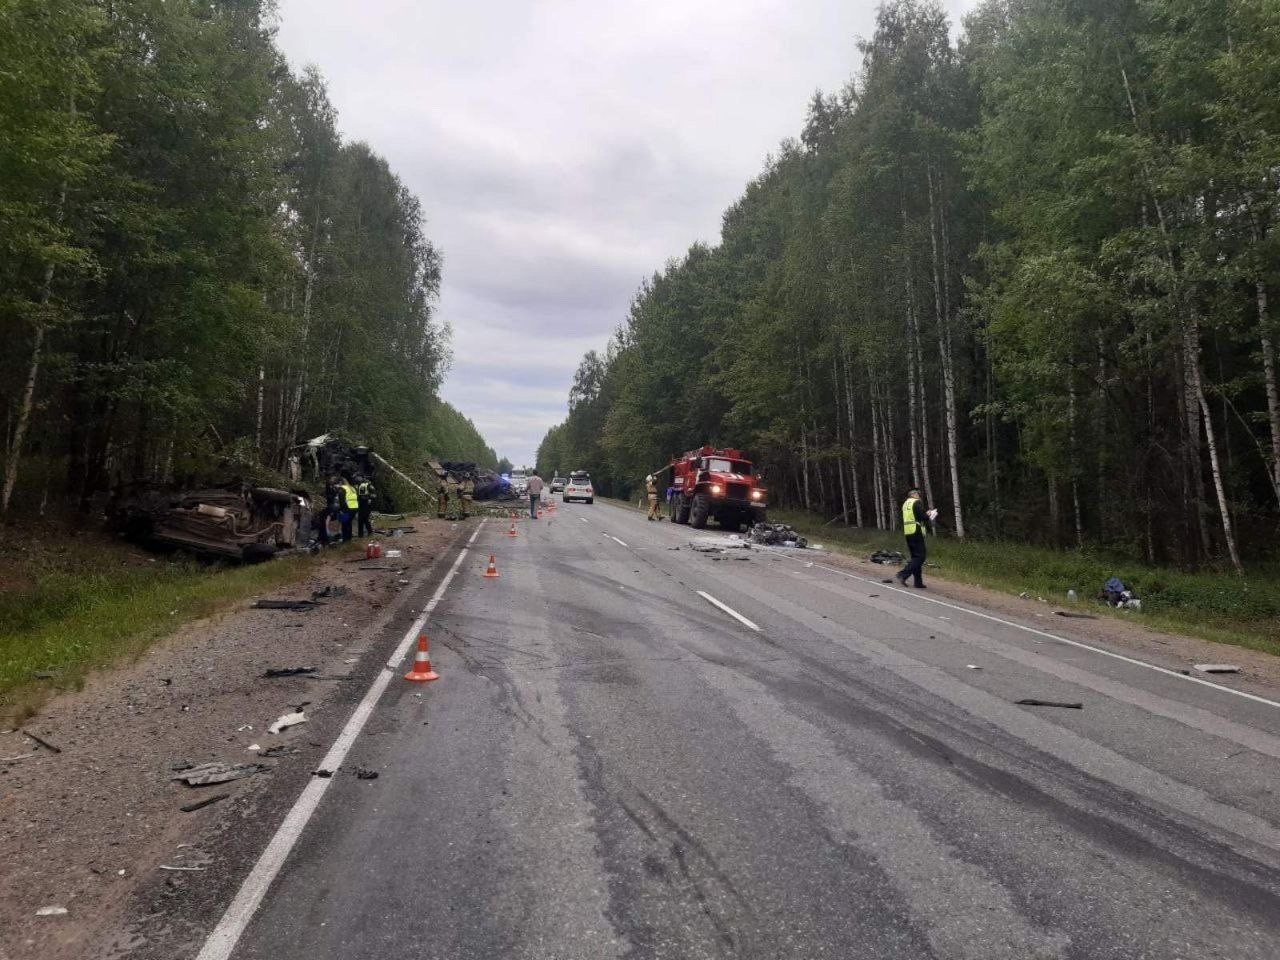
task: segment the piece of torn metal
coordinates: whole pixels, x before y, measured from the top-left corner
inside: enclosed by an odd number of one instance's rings
[[[201,872],[208,868],[201,866],[187,866],[165,865],[158,865],[158,869],[167,871],[180,872]]]
[[[281,715],[268,729],[268,733],[273,735],[278,734],[285,729],[307,722],[308,719],[301,710]]]
[[[1222,663],[1205,663],[1193,665],[1195,670],[1202,673],[1211,674],[1221,674],[1238,673],[1242,671],[1238,665]]]
[[[1080,613],[1061,610],[1054,610],[1055,614],[1064,618],[1087,619],[1098,619],[1095,615],[1084,613]]]
[[[232,795],[228,793],[219,793],[191,803],[180,806],[180,811],[187,813],[194,812],[208,806],[226,799]]]
[[[1063,708],[1068,709],[1082,709],[1083,705],[1081,702],[1053,701],[1034,698],[1023,698],[1014,702],[1019,705]]]
[[[269,769],[267,765],[256,763],[233,763],[213,762],[198,765],[182,771],[171,778],[185,783],[189,786],[203,786],[219,784],[248,777]]]
[[[316,600],[258,599],[252,605],[253,609],[285,610],[294,611],[308,611],[320,605]]]
[[[311,597],[312,601],[324,598],[335,598],[344,596],[349,592],[347,587],[332,585],[327,585],[321,589],[312,592]]]
[[[362,767],[358,767],[355,772],[357,779],[364,780],[373,780],[379,778],[379,772]]]
[[[67,915],[69,911],[66,907],[60,906],[46,906],[36,910],[36,915],[42,917]]]
[[[313,674],[319,669],[313,666],[307,667],[296,667],[268,668],[262,675],[263,678],[269,678],[286,677]]]
[[[37,735],[25,729],[19,731],[25,736],[44,748],[55,753],[61,753],[62,749]]]

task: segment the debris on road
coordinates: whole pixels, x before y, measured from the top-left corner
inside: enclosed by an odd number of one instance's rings
[[[1194,665],[1194,669],[1199,672],[1209,674],[1228,674],[1241,672],[1241,668],[1233,664],[1222,664],[1204,663]]]
[[[325,769],[318,769],[313,771],[313,775],[322,778],[331,778],[333,775],[333,771]]]
[[[34,757],[38,755],[38,751],[33,751],[28,753],[2,758],[0,758],[0,763],[11,763]]]
[[[883,550],[877,550],[868,558],[871,563],[886,565],[899,565],[905,562],[904,556],[899,551]]]
[[[1054,610],[1055,614],[1065,618],[1088,619],[1097,619],[1097,617],[1091,614],[1072,612],[1060,610]]]
[[[751,542],[760,544],[802,549],[808,547],[808,541],[787,524],[763,522],[754,524],[747,535]]]
[[[199,872],[208,869],[202,866],[186,866],[164,865],[159,865],[158,869],[167,871],[182,872]]]
[[[259,599],[252,604],[252,608],[259,609],[301,611],[309,611],[320,604],[315,600]]]
[[[263,678],[271,678],[286,677],[313,674],[319,669],[313,666],[307,667],[298,667],[268,668],[262,675]]]
[[[373,780],[379,778],[379,773],[380,772],[364,768],[357,768],[355,772],[357,779],[364,780]]]
[[[191,803],[180,806],[180,811],[187,813],[194,812],[208,806],[226,799],[232,795],[228,793],[219,793]]]
[[[36,915],[42,917],[67,915],[69,911],[66,907],[58,906],[46,906],[36,910]]]
[[[1071,709],[1082,709],[1083,705],[1081,702],[1052,701],[1033,698],[1024,698],[1016,701],[1017,705],[1052,707]]]
[[[30,739],[40,746],[54,753],[62,753],[62,749],[37,735],[36,735],[25,729],[20,729],[21,734]]]
[[[255,763],[236,764],[219,762],[212,762],[186,768],[170,779],[186,783],[189,787],[214,785],[248,777],[269,769],[266,765]]]
[[[980,665],[968,664],[967,663],[966,668],[972,670],[981,670],[983,669]]]
[[[306,723],[308,718],[304,715],[302,711],[298,710],[281,716],[268,728],[268,733],[274,735],[278,734],[283,730],[299,724]]]
[[[1119,578],[1113,576],[1106,581],[1097,599],[1115,608],[1141,610],[1141,600],[1135,596],[1132,590]]]
[[[340,586],[328,585],[320,589],[312,592],[311,597],[313,601],[325,598],[335,598],[344,596],[349,592],[347,588]]]

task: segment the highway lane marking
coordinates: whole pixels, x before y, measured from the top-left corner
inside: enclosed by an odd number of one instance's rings
[[[761,628],[752,621],[736,611],[721,601],[704,591],[698,590],[697,594],[718,608],[727,613],[746,626],[754,631],[759,632]]]
[[[314,777],[303,790],[252,869],[195,960],[228,960],[267,892],[318,806],[333,778]],[[375,679],[320,764],[320,769],[337,771],[396,671],[457,573],[484,524],[482,519],[419,616],[407,631],[384,668]]]
[[[605,534],[608,538],[613,540],[620,545],[624,547],[629,546],[625,542],[613,535]]]
[[[1179,672],[1154,664],[1012,621],[931,597],[908,593],[904,595],[1014,628],[1154,671],[1171,677],[1205,686],[1275,708],[1280,708],[1280,702]],[[880,581],[857,575],[822,564],[814,564],[817,568],[869,584],[880,586]],[[776,550],[770,550],[786,559],[798,563],[803,561]]]

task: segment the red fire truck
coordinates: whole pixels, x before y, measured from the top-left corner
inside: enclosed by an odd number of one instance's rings
[[[701,529],[705,527],[709,518],[715,518],[722,528],[735,531],[766,519],[767,493],[757,482],[751,463],[739,449],[704,446],[673,458],[671,463],[673,495],[668,507],[671,521]]]

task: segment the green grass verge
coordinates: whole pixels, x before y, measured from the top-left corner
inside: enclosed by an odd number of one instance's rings
[[[1067,603],[1067,590],[1075,589],[1082,604],[1098,615],[1137,622],[1158,629],[1280,655],[1280,566],[1272,564],[1251,568],[1243,579],[1230,572],[1189,573],[1165,567],[1152,567],[1096,551],[1057,550],[1015,542],[963,541],[934,538],[929,541],[929,575],[1015,594],[1026,592],[1058,605]],[[901,533],[824,524],[821,519],[804,511],[769,510],[769,520],[790,524],[813,543],[837,552],[864,558],[879,548],[906,552]],[[1110,608],[1092,601],[1110,576],[1118,576],[1142,599],[1143,611],[1110,612]],[[610,501],[636,509],[635,501]]]
[[[135,657],[185,623],[218,612],[239,601],[301,579],[315,568],[319,558],[292,556],[253,566],[216,567],[187,561],[124,562],[120,548],[93,544],[38,557],[38,569],[28,572],[27,583],[0,594],[0,715],[20,720],[33,713],[54,688],[80,688],[89,671]],[[328,555],[354,549],[346,546]]]
[[[929,562],[939,566],[930,572],[947,579],[1018,594],[1024,592],[1059,605],[1066,603],[1068,590],[1075,589],[1082,604],[1097,606],[1092,612],[1140,622],[1152,627],[1280,655],[1280,570],[1274,565],[1256,567],[1244,579],[1226,571],[1189,573],[1170,568],[1153,567],[1096,551],[1058,550],[1015,542],[963,541],[934,538],[929,541]],[[878,548],[906,551],[901,534],[825,524],[803,511],[770,511],[770,520],[791,524],[812,542],[830,549],[865,557]],[[1110,576],[1118,576],[1142,599],[1143,611],[1109,614],[1107,606],[1092,601]]]

